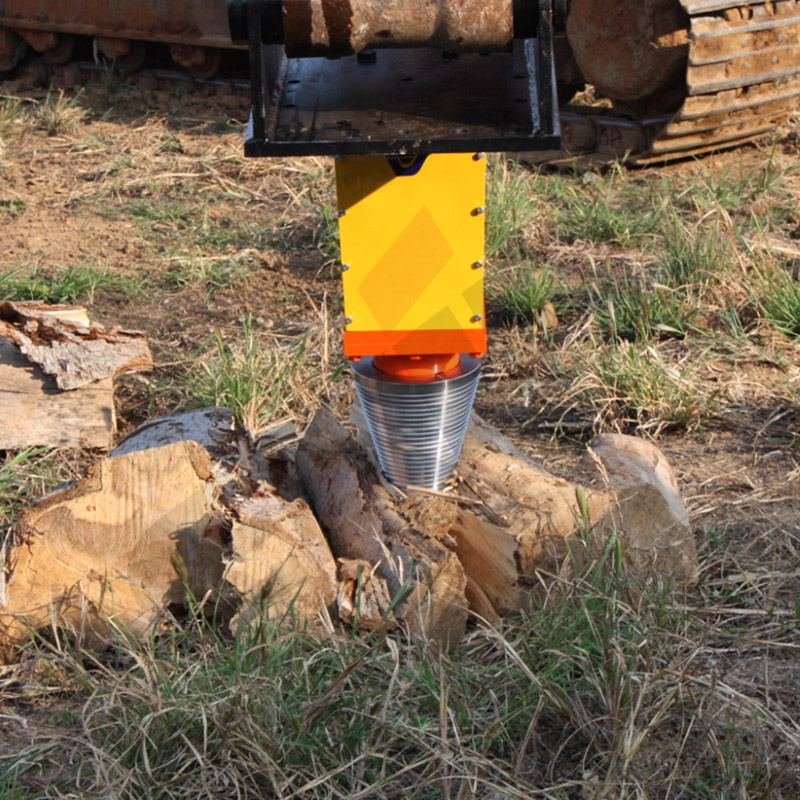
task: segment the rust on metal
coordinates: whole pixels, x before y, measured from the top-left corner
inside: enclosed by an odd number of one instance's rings
[[[138,0],[134,2],[121,2],[117,0],[1,0],[0,5],[0,25],[13,29],[26,29],[83,35],[175,43],[198,44],[231,47],[225,2],[211,2],[207,0]]]
[[[314,45],[312,41],[312,10],[310,0],[283,0],[283,22],[285,47],[288,54],[295,53],[305,55],[311,55],[314,51]]]
[[[392,47],[428,47],[451,51],[492,51],[509,49],[513,38],[513,0],[284,0],[284,31],[287,54],[291,57],[314,55],[344,55],[369,49]]]
[[[331,50],[335,52],[350,53],[353,13],[350,0],[322,0],[323,14]]]

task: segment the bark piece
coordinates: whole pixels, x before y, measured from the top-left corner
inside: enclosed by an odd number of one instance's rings
[[[435,531],[425,529],[425,513],[413,514],[413,506],[425,500],[411,500],[401,503],[383,487],[365,451],[328,411],[318,412],[298,448],[296,456],[298,471],[312,505],[326,533],[334,555],[340,562],[339,614],[346,620],[353,620],[357,608],[360,625],[380,625],[387,619],[400,619],[427,638],[445,646],[455,646],[463,634],[467,618],[465,596],[466,579],[458,557],[440,542]],[[363,566],[361,583],[354,577],[352,561]],[[391,598],[388,609],[385,597]]]
[[[116,424],[114,407],[112,378],[108,377],[71,392],[62,392],[57,388],[56,381],[25,357],[17,346],[3,337],[0,331],[0,449],[18,450],[37,445],[107,449],[112,446]],[[79,325],[88,325],[88,317],[85,309],[74,306],[41,306],[49,314],[72,321]]]
[[[152,370],[152,357],[143,333],[128,331],[107,331],[97,324],[86,324],[83,320],[67,319],[64,307],[56,307],[56,313],[50,313],[42,304],[5,302],[0,304],[0,334],[15,344],[28,359],[39,366],[44,373],[55,378],[58,388],[65,390],[75,389],[125,372]]]

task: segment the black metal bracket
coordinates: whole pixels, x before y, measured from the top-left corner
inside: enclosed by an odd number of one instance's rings
[[[569,8],[569,0],[553,0],[553,26],[556,34],[564,34],[566,31],[567,20]]]
[[[279,45],[264,45],[266,29],[273,37],[277,29],[270,17],[281,0],[228,0],[232,33],[237,38],[243,33],[245,16],[249,43],[253,107],[244,150],[250,156],[381,154],[394,155],[452,152],[558,149],[560,142],[553,53],[553,0],[517,0],[524,8],[520,29],[537,35],[515,40],[511,52],[445,54],[425,48],[378,50],[369,60],[356,55],[337,58],[287,58]]]

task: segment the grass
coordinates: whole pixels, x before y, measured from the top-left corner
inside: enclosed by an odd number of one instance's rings
[[[20,267],[0,276],[0,299],[8,301],[40,301],[53,304],[65,303],[70,305],[80,300],[92,303],[98,290],[118,292],[128,298],[140,296],[144,290],[144,285],[141,279],[118,273],[113,273],[106,267],[99,267],[93,264],[78,264],[70,266],[47,270],[38,265],[28,269]]]
[[[31,114],[32,122],[36,129],[44,132],[49,136],[68,136],[73,137],[79,134],[88,114],[80,102],[80,95],[69,97],[61,90],[56,93],[49,91],[45,99],[34,106]]]
[[[252,258],[245,255],[238,257],[206,257],[199,255],[195,256],[174,256],[163,282],[167,285],[173,284],[178,287],[202,285],[210,292],[244,284],[253,272]]]
[[[314,630],[262,614],[231,638],[202,619],[183,628],[171,623],[143,645],[121,644],[102,658],[72,651],[63,640],[41,641],[27,656],[39,665],[44,691],[59,693],[68,712],[52,715],[40,727],[55,734],[67,724],[79,732],[69,741],[69,758],[43,771],[51,747],[46,739],[0,755],[0,770],[7,787],[25,797],[94,796],[181,798],[196,796],[416,799],[471,797],[568,798],[588,792],[597,797],[724,797],[729,790],[763,792],[786,756],[765,756],[764,748],[777,737],[797,747],[800,732],[759,698],[746,698],[722,677],[709,683],[702,666],[708,633],[699,608],[677,605],[670,592],[653,588],[644,593],[623,571],[617,539],[612,534],[580,576],[560,584],[552,598],[530,614],[494,627],[475,627],[456,653],[446,654],[398,631],[355,636],[329,626]]]
[[[800,281],[797,276],[785,268],[778,267],[760,275],[760,309],[768,321],[780,332],[794,339],[800,339]]]
[[[584,350],[579,357],[578,365],[571,374],[575,376],[569,395],[572,401],[591,408],[596,428],[645,433],[655,436],[666,430],[693,428],[712,416],[718,407],[718,391],[707,386],[699,366],[703,359],[693,361],[687,356],[677,361],[670,359],[656,346],[624,341],[619,341]]]
[[[327,334],[325,327],[306,336],[286,341],[258,330],[253,317],[249,315],[242,320],[242,338],[233,344],[228,344],[218,329],[203,350],[188,362],[180,383],[173,388],[177,402],[184,408],[199,408],[220,405],[231,407],[238,422],[257,436],[278,419],[301,418],[321,402],[333,403],[331,385],[343,372],[342,368],[331,367],[324,355],[326,348],[316,347]]]
[[[523,322],[531,322],[537,319],[546,306],[559,298],[562,294],[557,282],[546,265],[538,269],[532,265],[528,264],[514,267],[504,272],[487,286],[487,294],[494,299],[499,300],[512,315]]]
[[[20,98],[7,96],[0,99],[0,142],[4,141],[12,137],[16,132],[24,114],[22,102]]]
[[[560,189],[561,198],[556,217],[560,230],[568,241],[608,242],[624,247],[632,246],[645,240],[658,229],[659,221],[658,208],[654,206],[648,191],[636,182],[627,180],[618,169],[612,169],[608,176],[596,176],[589,182],[571,182]]]
[[[524,255],[525,248],[523,235],[527,226],[536,218],[537,212],[536,205],[530,202],[534,193],[532,176],[517,164],[498,156],[490,156],[487,166],[487,203],[485,253],[490,263],[517,259]]]
[[[57,460],[50,448],[40,447],[30,447],[14,453],[7,453],[4,459],[0,460],[0,533],[7,533],[25,506],[33,499],[55,485],[58,479],[58,469]]]
[[[594,283],[590,290],[596,322],[604,332],[609,340],[622,339],[630,341],[649,342],[655,339],[672,337],[683,338],[690,332],[692,316],[697,313],[697,309],[683,293],[663,284],[647,280],[645,276],[633,276],[623,273],[621,277],[613,275],[607,283]]]

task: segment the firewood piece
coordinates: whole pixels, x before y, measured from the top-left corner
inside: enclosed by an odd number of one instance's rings
[[[243,605],[233,622],[234,627],[249,620],[253,614],[267,611],[272,619],[296,618],[314,620],[324,608],[333,604],[337,589],[335,562],[321,529],[308,504],[300,498],[288,503],[272,494],[241,500],[234,505],[236,517],[232,523],[230,553],[226,557],[225,578],[243,600]]]
[[[413,504],[426,502],[411,500],[404,506],[382,487],[377,474],[365,452],[329,412],[322,410],[315,417],[296,453],[298,472],[337,559],[366,563],[372,596],[389,596],[394,604],[388,620],[402,620],[417,632],[441,645],[455,646],[463,634],[467,618],[465,592],[466,580],[458,558],[438,540],[441,524],[413,512]],[[354,594],[353,578],[339,593],[339,612],[347,620],[360,600]],[[381,602],[359,605],[360,618],[366,626],[381,624],[383,619],[369,619],[369,607],[383,617],[388,611]],[[450,511],[454,519],[457,508],[453,505]]]
[[[125,372],[145,371],[153,368],[152,358],[144,335],[140,332],[107,331],[97,324],[88,325],[49,313],[42,304],[5,302],[0,304],[0,334],[15,344],[28,359],[39,366],[44,373],[55,377],[58,388],[65,390],[75,389]]]
[[[591,448],[599,464],[594,463],[601,478],[613,492],[614,501],[598,526],[616,530],[622,542],[628,569],[641,577],[655,573],[672,577],[680,583],[687,584],[696,580],[698,568],[696,545],[691,531],[688,513],[681,498],[676,477],[664,454],[652,443],[635,437],[617,434],[605,434],[596,438]]]
[[[499,562],[493,567],[507,576],[509,560],[514,560],[516,580],[508,582],[508,596],[504,599],[495,595],[498,613],[507,613],[522,600],[520,591],[540,583],[537,575],[557,573],[563,560],[571,553],[583,549],[580,534],[586,520],[593,521],[604,515],[611,501],[608,493],[577,484],[554,475],[527,457],[488,423],[473,415],[457,470],[461,492],[479,499],[484,507],[463,510],[455,532],[461,558],[479,563],[491,554],[478,555],[488,548],[484,538],[492,541],[492,551]],[[482,526],[471,516],[477,510],[489,523]],[[492,585],[502,585],[493,580]]]
[[[208,609],[246,603],[268,592],[270,605],[286,611],[296,594],[295,609],[311,616],[333,600],[335,565],[318,526],[302,500],[290,503],[273,494],[267,466],[259,460],[247,435],[234,429],[232,413],[216,407],[150,423],[131,435],[116,451],[90,468],[87,478],[51,494],[23,514],[11,537],[0,583],[0,660],[11,658],[30,631],[49,626],[52,618],[70,629],[90,646],[106,641],[112,626],[138,639],[148,634],[170,608],[185,607],[188,591]]]
[[[459,493],[473,495],[481,504],[462,508],[452,534],[468,580],[467,595],[474,612],[489,620],[530,606],[533,586],[549,587],[554,576],[568,577],[575,566],[602,546],[612,530],[622,544],[626,568],[640,580],[647,581],[655,574],[665,575],[685,584],[694,580],[697,568],[696,549],[675,477],[664,455],[652,444],[629,436],[611,435],[598,437],[588,456],[571,471],[570,481],[553,475],[526,457],[497,431],[474,414],[458,467]]]
[[[63,392],[58,389],[55,381],[25,357],[17,346],[0,335],[0,449],[18,450],[37,445],[94,449],[109,449],[113,443],[113,435],[116,427],[112,378],[106,378],[70,392]],[[88,325],[87,310],[79,306],[46,306],[47,313],[75,322],[79,325]]]
[[[0,608],[0,656],[9,657],[30,631],[48,626],[52,617],[93,643],[108,636],[108,622],[138,639],[146,635],[163,615],[166,607],[183,602],[185,590],[175,566],[178,560],[189,564],[207,528],[219,518],[213,500],[212,462],[207,451],[195,442],[186,441],[104,460],[90,468],[88,476],[75,485],[51,494],[23,515],[14,532]],[[217,556],[219,577],[222,572],[222,552]]]

